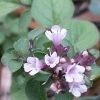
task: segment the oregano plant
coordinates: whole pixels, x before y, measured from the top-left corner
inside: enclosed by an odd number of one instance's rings
[[[96,64],[95,62],[97,58],[98,58],[100,54],[98,50],[92,49],[91,48],[98,42],[99,38],[98,30],[97,29],[94,24],[90,22],[79,20],[74,19],[72,18],[74,11],[74,6],[71,0],[29,0],[29,2],[26,0],[22,0],[26,5],[30,5],[32,4],[31,8],[31,12],[30,13],[30,9],[24,12],[20,17],[19,28],[19,32],[24,31],[29,24],[32,18],[34,18],[42,27],[42,29],[36,29],[32,30],[28,33],[27,38],[21,38],[15,42],[11,48],[6,51],[2,57],[2,63],[8,67],[12,73],[13,80],[10,95],[13,100],[48,100],[47,97],[47,92],[49,89],[55,92],[55,99],[53,100],[73,100],[75,96],[76,97],[80,97],[83,93],[87,92],[88,90],[92,85],[93,80],[95,80],[100,74],[100,69]]]

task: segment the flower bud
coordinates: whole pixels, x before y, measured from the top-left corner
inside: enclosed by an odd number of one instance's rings
[[[76,61],[74,59],[70,59],[70,62],[73,63]]]
[[[87,57],[88,56],[88,52],[86,51],[85,51],[82,53],[83,57]]]
[[[86,71],[91,71],[91,66],[87,66],[86,69]]]
[[[60,63],[66,63],[66,59],[64,58],[60,58]]]

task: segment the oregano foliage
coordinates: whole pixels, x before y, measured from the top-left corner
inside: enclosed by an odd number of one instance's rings
[[[71,42],[72,44],[77,50],[78,51],[82,52],[83,51],[92,47],[98,42],[99,38],[98,30],[97,29],[94,24],[91,23],[86,21],[78,20],[66,20],[66,23],[65,21],[60,24],[61,27],[68,29],[68,33],[65,38],[67,40]]]
[[[33,0],[31,12],[32,12],[32,17],[41,25],[46,28],[50,28],[54,25],[56,24],[60,24],[63,20],[67,19],[71,19],[72,16],[74,11],[74,7],[72,1],[70,0],[58,0],[60,1],[56,0],[42,0],[44,1],[40,0]]]
[[[45,89],[43,87],[40,81],[37,81],[33,79],[30,79],[27,83],[25,88],[25,92],[29,100],[47,100]]]

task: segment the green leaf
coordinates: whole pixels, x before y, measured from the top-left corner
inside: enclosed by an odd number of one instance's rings
[[[5,39],[5,31],[0,29],[0,44],[2,44]]]
[[[21,15],[19,21],[19,31],[21,32],[25,32],[28,28],[28,27],[31,22],[32,18],[30,10],[26,10],[28,11],[24,11]]]
[[[35,29],[31,31],[28,33],[28,39],[31,40],[32,39],[33,40],[38,36],[40,35],[45,31],[41,29]]]
[[[22,3],[26,5],[31,5],[33,0],[21,0]]]
[[[21,75],[20,74],[17,78],[17,80],[19,87],[23,87],[25,80],[25,78]]]
[[[86,76],[85,77],[85,83],[87,87],[88,85],[88,89],[89,88],[93,86],[93,81],[91,80]]]
[[[11,39],[6,38],[6,39],[3,44],[3,51],[5,52],[10,48],[12,48],[13,42]]]
[[[1,1],[9,2],[16,3],[20,3],[20,0],[0,0]]]
[[[29,100],[47,100],[46,94],[44,89],[42,85],[40,84],[42,83],[33,79],[32,79],[28,81],[26,85],[25,90],[27,96]]]
[[[0,17],[3,16],[4,16],[10,13],[15,10],[19,7],[19,5],[14,3],[4,1],[0,1]]]
[[[60,1],[56,0],[42,0],[44,1],[40,0],[34,0],[32,6],[32,10],[31,8],[32,12],[32,17],[40,24],[46,28],[50,28],[54,25],[56,24],[60,24],[63,20],[68,19],[70,19],[72,17],[74,9],[73,4],[71,0],[58,0]]]
[[[20,54],[25,55],[29,52],[30,43],[29,42],[27,39],[21,38],[23,39],[20,39],[16,42],[15,42],[13,46],[14,46],[14,49],[20,53]]]
[[[74,45],[75,49],[76,47],[78,51],[82,52],[82,51],[90,48],[95,45],[98,41],[99,40],[99,36],[98,31],[94,24],[91,23],[86,21],[78,20],[70,20],[68,21],[67,19],[67,21],[60,24],[61,27],[64,28],[68,29],[68,35],[67,33],[65,40],[66,38],[69,42],[70,41],[71,44]]]
[[[55,100],[73,100],[74,97],[71,93],[67,92],[63,94],[61,93],[60,93],[55,96]]]
[[[44,56],[47,54],[45,52],[41,51],[36,51],[35,53],[34,51],[34,56],[35,56],[40,59],[44,59]]]
[[[35,75],[34,78],[39,81],[42,81],[46,83],[52,74],[47,72],[41,71]]]
[[[12,59],[14,59],[14,58],[11,53],[10,51],[12,50],[7,50],[9,51],[5,52],[1,59],[2,63],[6,66],[8,66],[8,62]]]
[[[12,73],[20,69],[22,65],[22,63],[24,62],[20,61],[14,59],[11,59],[8,63],[8,67],[9,69]]]
[[[89,52],[90,54],[96,58],[98,58],[100,56],[100,52],[98,50],[94,49],[90,49]]]
[[[91,0],[89,7],[90,11],[94,14],[96,15],[100,15],[100,0]]]
[[[12,94],[19,91],[20,88],[19,87],[17,83],[13,81],[12,82],[10,90],[10,94]]]
[[[44,47],[45,43],[49,42],[49,41],[44,34],[42,35],[35,40],[35,44],[33,45],[37,48],[35,49],[44,49]]]
[[[90,79],[93,80],[99,77],[100,75],[100,67],[95,64],[92,64],[91,67],[92,68],[91,73],[92,75]]]
[[[9,15],[9,16],[6,17],[5,25],[8,30],[12,33],[15,34],[19,34],[18,24],[19,20],[18,18],[13,18],[13,17]]]
[[[10,96],[12,100],[28,100],[28,99],[25,93],[24,89],[20,90],[19,91],[12,94]]]

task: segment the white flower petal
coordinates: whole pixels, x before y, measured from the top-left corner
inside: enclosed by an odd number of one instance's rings
[[[80,85],[79,91],[82,93],[86,92],[87,90],[87,86],[85,85]]]
[[[56,25],[54,25],[51,29],[52,32],[55,33],[59,33],[61,29],[60,30],[60,26]]]
[[[72,94],[76,97],[80,97],[81,95],[81,94],[78,90],[77,88],[73,88]]]
[[[49,40],[53,40],[52,33],[51,32],[47,30],[45,33],[45,34]]]
[[[61,39],[64,39],[67,33],[67,30],[66,29],[62,29],[61,32],[61,36],[62,34]]]
[[[28,63],[34,63],[34,61],[35,61],[33,57],[28,57],[27,60]]]
[[[58,64],[59,62],[59,57],[57,57],[56,59],[55,57],[55,62],[54,63]]]
[[[66,73],[65,76],[66,81],[69,82],[73,82],[73,78],[72,75]]]
[[[76,70],[80,73],[84,73],[85,71],[85,70],[84,66],[77,65],[74,67],[78,68]]]
[[[53,57],[57,57],[57,53],[56,52],[52,52],[54,53],[50,56]]]
[[[49,67],[53,68],[57,65],[54,63],[49,65],[51,66]]]
[[[84,76],[83,74],[82,74],[77,73],[73,74],[74,81],[77,82],[81,82],[83,80]]]
[[[49,61],[50,58],[47,53],[45,56],[45,62],[48,66],[50,64]]]
[[[33,75],[34,75],[38,73],[40,71],[38,70],[34,69],[28,74]]]
[[[24,66],[24,71],[27,72],[31,71],[33,69],[33,65],[28,63],[25,63]]]

